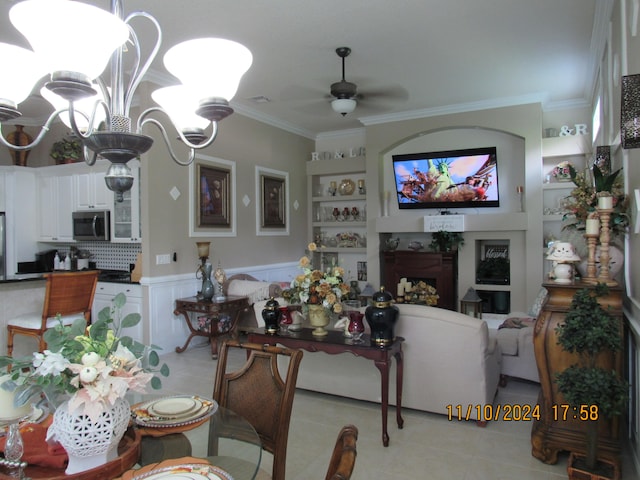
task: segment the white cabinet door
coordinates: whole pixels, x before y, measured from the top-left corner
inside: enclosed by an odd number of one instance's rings
[[[121,312],[121,319],[130,313],[135,313],[142,314],[142,293],[141,286],[136,284],[124,284],[105,282],[98,282],[92,308],[92,321],[96,321],[100,311],[106,307],[111,307],[113,298],[119,293],[124,293],[126,296],[126,302]],[[143,341],[143,321],[134,327],[123,329],[122,334],[142,343]]]
[[[113,212],[111,218],[112,243],[141,243],[140,212],[140,177],[139,175],[140,169],[138,160],[129,161],[129,166],[133,175],[134,179],[133,185],[131,189],[123,194],[123,200],[118,202],[113,194]]]
[[[39,234],[38,236],[40,241],[53,241],[66,242],[73,241],[72,214],[74,207],[73,182],[73,176],[69,175],[61,176],[55,176],[47,175],[38,178],[38,218]]]
[[[75,177],[75,193],[76,199],[75,210],[89,210],[93,209],[108,210],[112,209],[113,197],[113,193],[108,189],[104,180],[105,171],[93,171],[86,173],[77,174]]]

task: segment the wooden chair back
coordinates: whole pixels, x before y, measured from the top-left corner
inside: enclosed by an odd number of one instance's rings
[[[260,437],[263,449],[273,455],[272,480],[284,480],[285,474],[287,445],[290,420],[299,366],[303,355],[302,351],[280,347],[240,342],[236,340],[230,340],[222,343],[218,359],[213,397],[221,406],[229,408],[246,419],[254,428]],[[238,370],[227,372],[227,364],[229,352],[234,349],[239,349],[246,352],[247,360]],[[284,380],[278,369],[278,358],[288,357],[289,363]],[[210,439],[219,434],[210,427],[209,456],[216,453],[210,449],[217,443]]]
[[[59,314],[64,317],[75,315],[83,316],[88,324],[90,323],[92,306],[96,289],[99,270],[88,270],[75,272],[58,272],[45,274],[42,278],[46,279],[45,296],[41,315],[36,312],[9,319],[7,323],[8,338],[7,343],[7,354],[12,357],[14,335],[32,336],[38,339],[38,349],[41,353],[46,347],[43,335],[53,319]],[[70,323],[72,319],[67,318],[64,323]]]
[[[99,271],[95,270],[88,270],[86,271],[70,272],[50,273],[44,276],[47,280],[41,327],[45,331],[48,318],[55,317],[58,313],[64,316],[74,314],[82,314],[89,325],[91,318],[91,313],[97,282]]]
[[[350,480],[354,467],[357,454],[356,443],[358,436],[358,429],[353,425],[347,425],[342,428],[336,441],[325,479],[326,480]]]

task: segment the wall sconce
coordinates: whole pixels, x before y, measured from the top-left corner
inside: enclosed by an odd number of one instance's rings
[[[482,300],[474,289],[470,287],[463,298],[461,299],[460,306],[461,313],[480,319],[482,319]]]
[[[635,74],[622,77],[621,98],[621,143],[623,149],[640,148],[640,74]]]

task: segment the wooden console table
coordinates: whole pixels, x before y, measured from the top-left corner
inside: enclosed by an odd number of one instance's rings
[[[540,419],[533,422],[531,435],[532,455],[545,463],[552,464],[557,463],[558,452],[563,450],[585,454],[585,445],[584,434],[586,425],[570,407],[565,419],[561,413],[567,402],[558,390],[555,380],[555,375],[577,362],[577,354],[566,353],[557,342],[556,326],[562,323],[577,290],[594,286],[578,283],[567,285],[552,283],[542,284],[549,292],[548,299],[536,321],[534,328],[534,348],[541,386],[538,402],[540,409]],[[619,419],[599,419],[598,457],[613,461],[620,470],[620,452]],[[622,295],[621,287],[610,288],[609,296],[599,299],[599,303],[605,308],[611,307],[612,315],[619,320],[620,336],[623,330]],[[615,371],[622,375],[622,352],[615,353],[602,353],[598,361],[597,366]]]
[[[227,296],[224,300],[218,301],[213,300],[209,301],[193,297],[177,299],[174,315],[182,315],[191,333],[183,346],[175,348],[176,352],[181,353],[185,351],[193,337],[198,336],[209,338],[213,360],[217,358],[217,342],[220,337],[227,335],[237,337],[237,326],[240,313],[250,308],[248,297],[240,296]],[[200,317],[208,317],[208,329],[198,328],[197,319],[195,328],[190,313],[195,314]],[[225,313],[230,321],[228,327],[221,331],[219,329],[219,321]]]
[[[290,348],[301,349],[311,352],[323,352],[330,354],[350,353],[373,361],[381,375],[381,386],[382,440],[385,447],[389,446],[389,436],[387,430],[387,421],[389,392],[389,376],[392,356],[396,358],[396,419],[398,428],[402,429],[404,422],[401,413],[401,407],[403,379],[403,359],[402,344],[405,338],[399,337],[390,345],[385,347],[374,346],[370,345],[370,335],[364,335],[361,343],[354,343],[343,335],[342,331],[328,331],[328,335],[324,337],[316,337],[312,335],[312,328],[304,328],[300,331],[274,335],[265,333],[263,328],[244,329],[247,335],[247,340],[252,343],[276,345],[280,344]]]

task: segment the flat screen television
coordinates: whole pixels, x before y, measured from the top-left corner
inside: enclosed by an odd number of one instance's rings
[[[496,147],[479,148],[421,153],[393,155],[393,168],[399,209],[439,209],[460,208],[499,207],[499,195]]]

